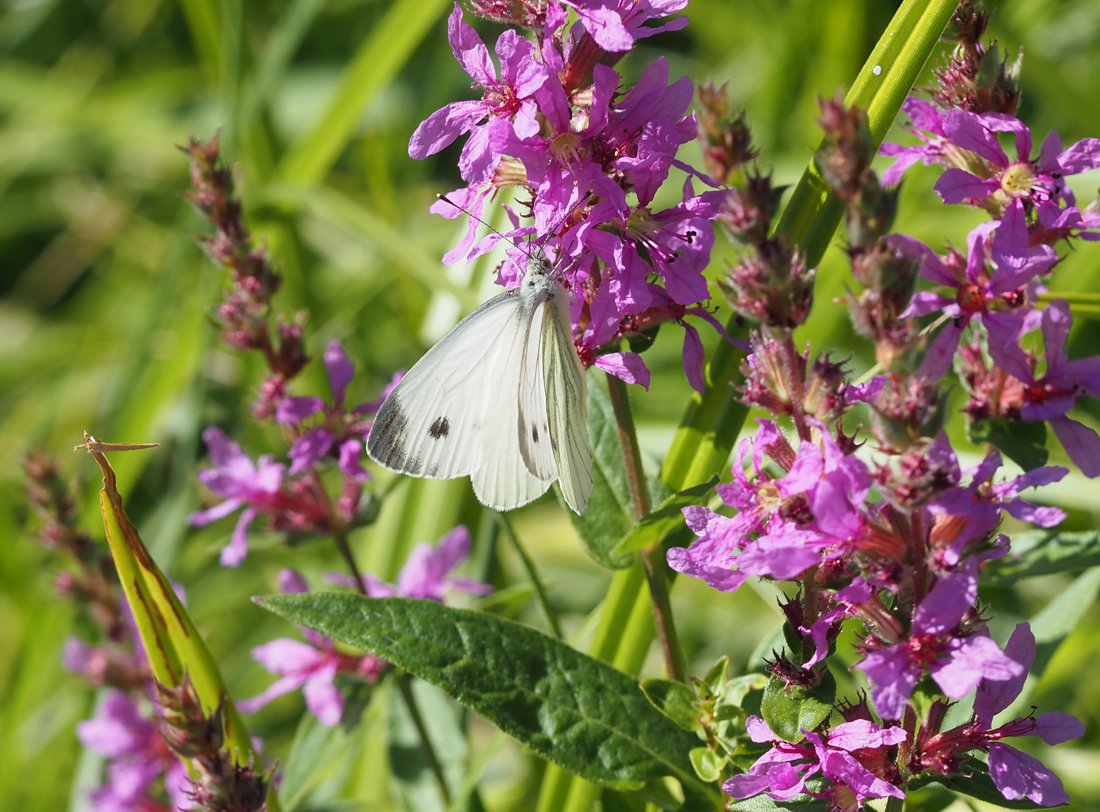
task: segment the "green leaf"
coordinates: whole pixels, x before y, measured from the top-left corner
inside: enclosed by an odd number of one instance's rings
[[[681,728],[687,731],[700,730],[700,712],[695,691],[684,683],[661,679],[648,679],[641,682],[642,691],[655,708]]]
[[[480,714],[542,756],[589,781],[612,788],[637,789],[649,779],[671,774],[686,783],[698,782],[686,754],[698,741],[656,711],[631,677],[529,627],[479,612],[450,608],[431,602],[395,598],[373,599],[351,594],[312,593],[258,598],[256,602],[295,624],[310,627],[336,640],[373,653],[435,685]]]
[[[991,444],[1027,471],[1045,465],[1049,455],[1046,446],[1047,432],[1045,423],[999,420],[970,421],[968,428],[968,436],[971,442],[977,445]]]
[[[786,684],[777,678],[772,678],[765,690],[761,705],[762,716],[774,733],[786,741],[797,742],[803,739],[803,730],[812,730],[829,717],[833,708],[835,684],[829,676],[812,692]]]
[[[767,795],[761,794],[754,797],[732,803],[727,807],[730,812],[770,812],[788,810],[797,810],[801,812],[826,812],[826,801],[813,799],[806,796],[798,796],[807,800],[801,801],[797,800],[780,803],[772,800]]]
[[[701,746],[692,749],[689,754],[694,769],[701,779],[710,783],[716,782],[722,777],[722,773],[727,763],[727,759],[710,748]]]
[[[976,759],[966,758],[959,767],[959,774],[949,776],[919,777],[911,781],[909,786],[915,789],[930,783],[939,784],[953,791],[1003,808],[1016,809],[1036,809],[1045,808],[1027,799],[1012,800],[1006,799],[994,785],[988,773],[987,765]]]
[[[584,514],[577,515],[569,511],[569,516],[585,550],[594,561],[609,569],[626,569],[636,560],[632,553],[617,551],[618,541],[627,535],[634,524],[622,449],[610,400],[604,389],[590,382],[588,389],[588,425],[593,452],[593,473],[594,489]]]
[[[678,543],[681,539],[692,535],[685,523],[681,509],[687,506],[704,503],[719,479],[715,476],[705,482],[670,495],[662,501],[660,505],[648,514],[614,545],[612,555],[623,555],[667,543]]]
[[[1002,559],[990,562],[986,574],[990,581],[1007,585],[1029,577],[1086,569],[1100,565],[1100,532],[1094,531],[1066,533],[1055,531],[1033,531],[1014,535],[1012,539],[1011,552]]]

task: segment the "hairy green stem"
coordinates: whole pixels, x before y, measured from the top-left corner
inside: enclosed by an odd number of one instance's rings
[[[675,626],[670,600],[669,581],[662,547],[658,544],[642,550],[640,554],[647,581],[655,619],[657,635],[665,661],[667,675],[671,679],[682,682],[687,679],[686,661]],[[644,519],[651,509],[645,477],[626,385],[621,379],[608,374],[607,379],[609,393],[623,454],[627,479],[636,521]]]

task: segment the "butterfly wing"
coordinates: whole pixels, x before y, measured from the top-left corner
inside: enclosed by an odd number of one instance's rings
[[[557,289],[541,308],[545,312],[540,333],[542,348],[542,370],[546,396],[546,411],[552,448],[562,494],[571,509],[580,515],[585,509],[593,489],[592,468],[592,454],[589,442],[586,418],[587,405],[584,370],[574,348],[565,296]]]
[[[502,363],[517,366],[503,355],[512,348],[503,345],[514,343],[501,338],[522,336],[523,305],[515,291],[506,291],[480,306],[451,330],[413,366],[379,409],[368,436],[367,449],[371,458],[390,470],[418,477],[451,478],[472,473],[482,463],[484,439],[494,401],[506,399],[499,391],[494,379]]]

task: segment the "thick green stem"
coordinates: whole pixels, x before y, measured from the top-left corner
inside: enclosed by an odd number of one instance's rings
[[[670,602],[669,583],[663,552],[659,544],[642,550],[640,554],[649,588],[659,642],[663,653],[668,677],[681,682],[687,679],[686,661],[676,630]],[[622,447],[627,479],[636,520],[641,521],[650,511],[650,502],[626,385],[623,381],[609,374],[607,378],[609,393]]]

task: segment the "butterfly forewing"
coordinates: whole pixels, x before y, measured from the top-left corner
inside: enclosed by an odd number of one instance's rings
[[[499,393],[496,377],[501,367],[517,365],[503,355],[514,350],[504,338],[514,335],[517,342],[526,334],[517,322],[521,309],[517,291],[508,291],[483,304],[463,320],[413,366],[383,404],[373,422],[367,445],[369,456],[388,469],[418,477],[451,478],[472,473],[482,461],[483,438],[487,429],[497,430],[490,413],[503,394],[491,398],[488,393]]]
[[[560,292],[543,306],[547,312],[542,324],[541,337],[548,422],[561,491],[569,507],[579,514],[584,511],[593,488],[592,468],[592,455],[588,437],[586,417],[587,404],[584,371],[574,348],[566,303]]]

